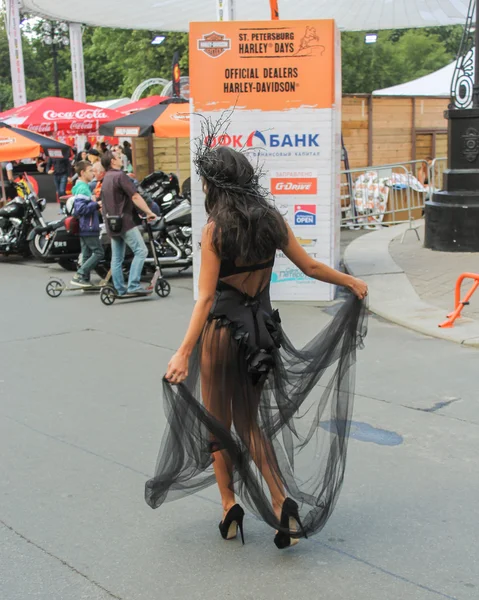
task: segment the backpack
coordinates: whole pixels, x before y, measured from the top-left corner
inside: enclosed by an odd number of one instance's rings
[[[78,235],[80,231],[80,223],[78,218],[74,216],[69,216],[65,219],[64,224],[66,231],[72,235]]]
[[[73,215],[74,210],[74,206],[75,196],[71,194],[66,201],[65,206],[65,212],[67,216],[69,216]]]

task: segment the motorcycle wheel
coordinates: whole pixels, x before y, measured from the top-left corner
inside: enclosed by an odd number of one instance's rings
[[[66,270],[72,272],[77,270],[77,262],[75,259],[67,258],[60,258],[58,262],[61,267]]]
[[[46,240],[44,234],[36,234],[34,239],[29,241],[29,252],[36,258],[45,262],[52,262],[55,260],[50,257],[43,254],[42,250],[44,246],[48,244],[48,240]]]

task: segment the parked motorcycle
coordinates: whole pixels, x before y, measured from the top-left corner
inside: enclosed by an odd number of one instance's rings
[[[42,215],[46,205],[46,200],[38,198],[30,189],[25,180],[14,183],[18,193],[21,193],[23,197],[18,196],[0,210],[0,254],[6,255],[13,254],[19,254],[26,257],[36,253],[36,248],[29,244],[29,235],[37,227],[46,225]]]
[[[79,236],[69,233],[65,226],[65,222],[68,215],[64,215],[61,219],[49,222],[42,226],[36,227],[30,234],[30,248],[35,249],[34,256],[46,262],[57,262],[63,268],[68,271],[76,271],[78,267],[78,259],[81,252],[81,246]]]
[[[146,177],[138,186],[138,192],[147,200],[153,201],[158,205],[161,219],[153,227],[154,240],[161,267],[187,269],[192,265],[192,248],[191,205],[190,200],[179,195],[179,185],[178,178],[173,174],[168,175],[160,170]],[[42,250],[40,258],[45,261],[55,260],[66,270],[75,271],[78,266],[78,258],[81,252],[80,241],[79,237],[68,232],[64,225],[67,214],[62,219],[48,223],[32,232],[31,237],[31,243]],[[109,265],[111,253],[110,241],[103,226],[100,233],[105,250],[105,262]],[[145,269],[148,271],[154,268],[154,258],[149,255],[145,262]],[[126,268],[133,255],[128,248],[125,260]],[[68,202],[62,204],[66,214]],[[104,277],[103,268],[100,276]]]
[[[189,199],[178,196],[172,208],[164,214],[160,220],[153,228],[153,233],[159,262],[163,268],[179,268],[186,271],[192,264],[193,258],[191,214],[191,203]],[[148,265],[153,260],[149,256],[146,261]]]
[[[193,255],[191,217],[191,203],[190,196],[181,196],[178,177],[172,173],[167,174],[161,171],[155,171],[140,182],[139,190],[145,198],[154,201],[159,207],[161,219],[153,228],[153,232],[159,261],[163,268],[179,268],[183,270],[187,269],[192,265]],[[145,265],[152,264],[153,260],[149,255]]]

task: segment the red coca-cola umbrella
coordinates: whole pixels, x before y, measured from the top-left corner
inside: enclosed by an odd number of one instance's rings
[[[71,135],[80,135],[97,132],[101,124],[120,118],[122,114],[114,110],[98,108],[85,103],[78,102],[68,99],[53,97],[49,97],[31,102],[23,106],[11,109],[0,114],[0,120],[10,125],[48,135],[58,132],[67,132]]]

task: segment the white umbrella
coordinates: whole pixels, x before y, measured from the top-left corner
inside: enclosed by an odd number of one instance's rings
[[[335,19],[341,29],[354,31],[422,27],[461,24],[465,22],[469,0],[279,0],[279,11],[281,19]],[[89,25],[165,31],[187,31],[191,21],[217,21],[217,0],[136,0],[132,2],[128,0],[81,0],[21,0],[24,12],[40,14],[52,19],[82,23]],[[270,20],[270,5],[268,0],[235,0],[235,19],[240,20]]]

